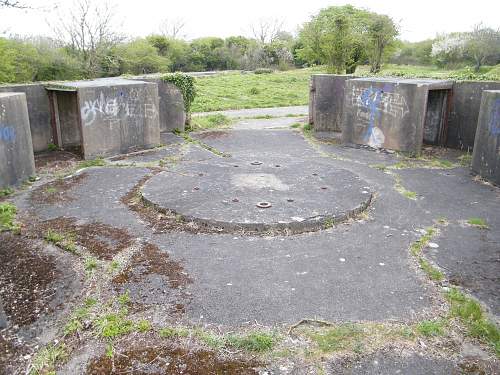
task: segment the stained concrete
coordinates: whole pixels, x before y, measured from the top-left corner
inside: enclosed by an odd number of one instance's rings
[[[149,180],[142,190],[142,195],[145,200],[161,210],[175,212],[187,220],[228,229],[237,229],[260,232],[272,229],[288,229],[294,231],[300,231],[321,228],[328,222],[342,222],[366,209],[371,201],[372,193],[368,184],[349,171],[316,164],[290,160],[284,165],[258,161],[248,162],[231,161],[214,164],[191,164],[172,172],[164,172]],[[257,206],[262,202],[272,205],[266,209]]]
[[[62,135],[63,142],[65,137],[80,144],[83,157],[89,159],[101,156],[110,156],[153,147],[160,143],[159,113],[158,89],[156,84],[115,78],[89,81],[66,82],[46,87],[54,93],[55,100],[56,124],[58,120],[61,134],[68,133],[72,135]]]
[[[26,95],[29,118],[33,148],[34,152],[39,152],[47,150],[48,144],[51,143],[55,143],[52,130],[51,121],[51,114],[49,100],[48,96],[43,84],[19,84],[15,85],[0,85],[0,92],[18,92],[25,93]]]
[[[345,92],[345,107],[343,119],[342,139],[345,144],[361,144],[376,148],[383,148],[419,154],[424,140],[429,140],[434,144],[443,142],[444,138],[440,140],[438,134],[443,134],[442,129],[444,125],[443,110],[445,104],[441,102],[434,105],[428,100],[433,99],[444,100],[441,95],[434,96],[430,94],[431,90],[449,90],[453,86],[451,81],[412,79],[374,78],[360,78],[347,81]],[[437,111],[437,116],[427,113],[433,109]],[[436,125],[440,130],[435,130]]]
[[[472,165],[472,170],[484,178],[500,186],[500,90],[483,91],[474,146]]]
[[[456,81],[453,85],[453,91],[448,122],[447,146],[450,147],[471,151],[474,145],[474,143],[479,116],[482,92],[485,90],[500,90],[500,82],[496,81]]]
[[[181,92],[174,84],[162,81],[161,76],[144,75],[146,76],[137,76],[131,77],[131,79],[154,83],[158,86],[159,108],[159,112],[160,132],[170,132],[176,130],[185,131],[186,116],[184,100]]]
[[[325,131],[331,131],[340,132],[342,129],[342,119],[344,107],[344,93],[347,79],[357,78],[355,76],[349,75],[315,74],[311,76],[309,103],[309,122],[313,125],[313,129],[320,132]]]
[[[26,97],[25,93],[0,93],[0,189],[9,186],[15,186],[20,184],[31,176],[35,176],[35,169],[34,158]]]

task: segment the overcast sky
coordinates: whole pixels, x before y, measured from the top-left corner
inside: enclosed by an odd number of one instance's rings
[[[381,0],[377,1],[359,0],[344,1],[320,0],[241,0],[115,0],[116,8],[116,19],[121,31],[130,36],[144,36],[157,31],[162,19],[183,19],[186,24],[184,32],[189,39],[204,36],[215,36],[226,37],[232,35],[240,35],[251,36],[250,25],[262,18],[278,18],[284,21],[284,29],[295,32],[299,26],[322,8],[334,5],[343,5],[349,3],[355,6],[391,16],[400,26],[402,39],[416,41],[432,37],[438,33],[470,30],[474,24],[482,22],[489,27],[500,28],[500,1],[496,0],[453,1],[443,0]],[[53,6],[58,3],[61,8],[69,5],[73,0],[62,1],[36,0],[24,0],[38,10],[22,10],[0,9],[0,31],[6,31],[11,34],[34,35],[50,35],[51,29],[47,24],[47,19],[55,22]]]

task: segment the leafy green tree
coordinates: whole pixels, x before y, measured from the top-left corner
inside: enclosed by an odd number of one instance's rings
[[[161,72],[166,72],[170,71],[170,60],[166,57],[159,55],[157,49],[150,44],[146,39],[137,39],[129,43],[120,45],[114,50],[120,66],[120,74],[128,73],[131,74],[143,74]]]
[[[370,71],[373,73],[378,73],[381,68],[382,57],[387,48],[394,42],[395,38],[398,34],[398,29],[390,17],[373,13],[370,13],[368,19],[368,42],[367,44],[368,54],[371,66]]]
[[[480,24],[479,24],[474,27],[473,31],[469,33],[465,36],[464,53],[465,56],[473,61],[475,71],[479,72],[480,68],[489,60],[494,60],[496,63],[500,57],[500,30],[496,30],[484,27]]]

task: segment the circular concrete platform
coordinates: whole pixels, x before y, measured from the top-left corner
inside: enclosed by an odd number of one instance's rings
[[[142,193],[143,199],[160,211],[171,212],[182,216],[184,220],[228,230],[242,230],[252,232],[262,232],[272,230],[289,230],[293,232],[301,232],[321,229],[343,221],[366,209],[372,198],[372,192],[366,183],[353,173],[344,169],[336,169],[329,166],[295,163],[289,167],[285,165],[271,164],[256,160],[216,164],[197,164],[187,165],[173,171],[165,171],[153,177],[143,185]]]

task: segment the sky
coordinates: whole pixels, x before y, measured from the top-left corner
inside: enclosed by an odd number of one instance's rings
[[[342,1],[322,0],[254,0],[248,1],[224,0],[110,0],[115,3],[114,14],[117,30],[131,37],[138,37],[157,32],[163,20],[182,20],[185,24],[183,34],[189,39],[205,36],[213,36],[226,37],[232,35],[252,36],[251,27],[261,19],[278,19],[283,21],[283,29],[295,33],[298,27],[321,9],[329,6],[350,4],[376,12],[389,15],[400,25],[400,36],[403,40],[416,41],[434,37],[438,33],[470,30],[477,22],[495,28],[500,28],[500,1],[490,0],[456,1],[442,0],[381,0],[377,1],[359,0]],[[9,34],[54,36],[51,25],[57,22],[56,14],[69,6],[74,0],[23,0],[34,9],[26,10],[0,9],[0,31]],[[55,3],[59,11],[53,8]]]

